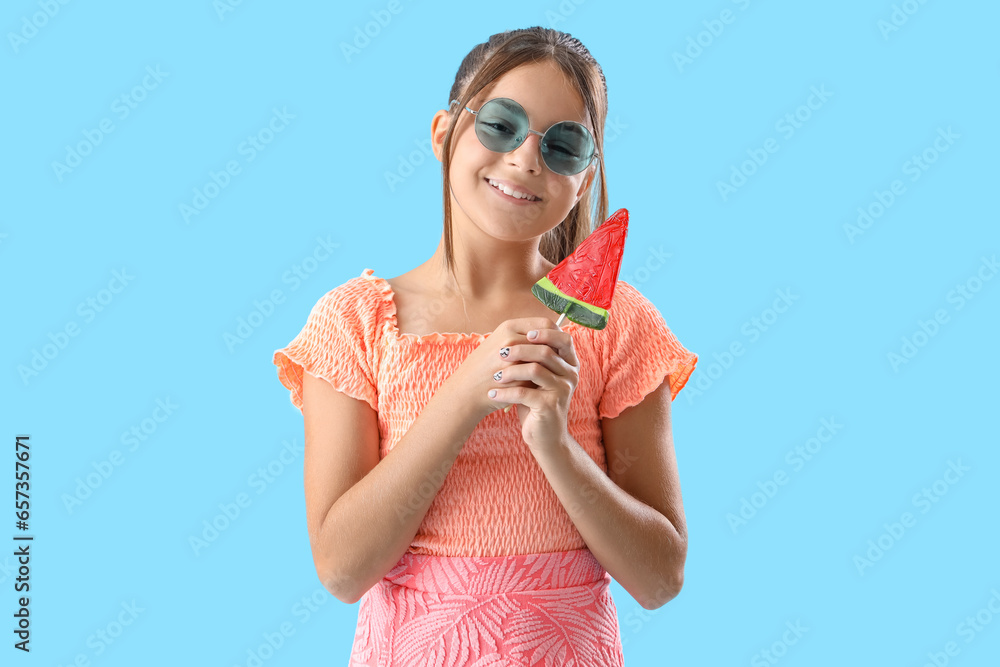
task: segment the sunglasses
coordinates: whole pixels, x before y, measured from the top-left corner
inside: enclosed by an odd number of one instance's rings
[[[540,147],[543,161],[551,171],[564,175],[573,175],[585,170],[598,154],[595,149],[595,142],[589,130],[582,124],[572,121],[561,121],[551,126],[544,133],[529,129],[528,117],[522,106],[512,99],[500,97],[492,99],[484,103],[478,112],[467,107],[463,108],[475,116],[475,131],[482,145],[493,152],[506,153],[513,151],[523,143],[529,134],[536,134],[542,137]],[[459,100],[451,100],[454,105]]]

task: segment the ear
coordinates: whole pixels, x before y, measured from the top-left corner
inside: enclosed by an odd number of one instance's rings
[[[439,162],[443,162],[443,147],[444,139],[451,121],[450,115],[448,111],[443,109],[436,112],[432,120],[431,134],[432,148],[435,156]]]
[[[583,195],[591,186],[596,174],[597,166],[596,161],[587,169],[586,175],[576,196],[578,202]]]

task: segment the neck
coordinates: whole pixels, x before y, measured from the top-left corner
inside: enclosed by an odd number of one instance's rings
[[[537,251],[538,240],[527,246],[519,244],[506,253],[476,251],[453,236],[453,274],[448,270],[445,258],[444,240],[443,235],[434,254],[425,264],[428,279],[443,290],[461,294],[469,298],[498,304],[515,301],[531,290],[532,286],[554,266]]]

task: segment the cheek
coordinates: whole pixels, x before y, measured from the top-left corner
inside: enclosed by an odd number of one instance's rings
[[[566,202],[570,201],[574,198],[579,186],[578,180],[564,177],[551,179],[548,185],[547,192],[549,192],[549,198],[553,201]]]
[[[453,170],[451,174],[452,181],[474,184],[478,177],[477,172],[481,171],[489,164],[493,154],[480,144],[477,138],[473,135],[470,142],[468,137],[462,137],[457,144],[452,160]]]
[[[471,126],[458,137],[457,150],[461,151],[469,160],[482,160],[486,156],[495,155],[485,147],[479,140],[473,128]]]

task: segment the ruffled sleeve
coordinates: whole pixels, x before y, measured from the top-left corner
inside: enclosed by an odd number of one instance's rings
[[[364,278],[354,278],[323,295],[312,309],[302,330],[287,346],[274,352],[273,362],[277,367],[279,381],[291,392],[291,402],[302,411],[303,371],[326,380],[336,389],[354,398],[368,402],[374,410],[378,410],[375,351],[381,318],[379,312],[381,299]]]
[[[686,383],[697,363],[698,355],[684,348],[669,328],[656,307],[633,286],[623,281],[617,281],[608,324],[605,330],[596,332],[603,364],[604,390],[598,406],[600,418],[615,418],[626,408],[638,405],[644,397],[656,389],[668,375],[672,401]]]

